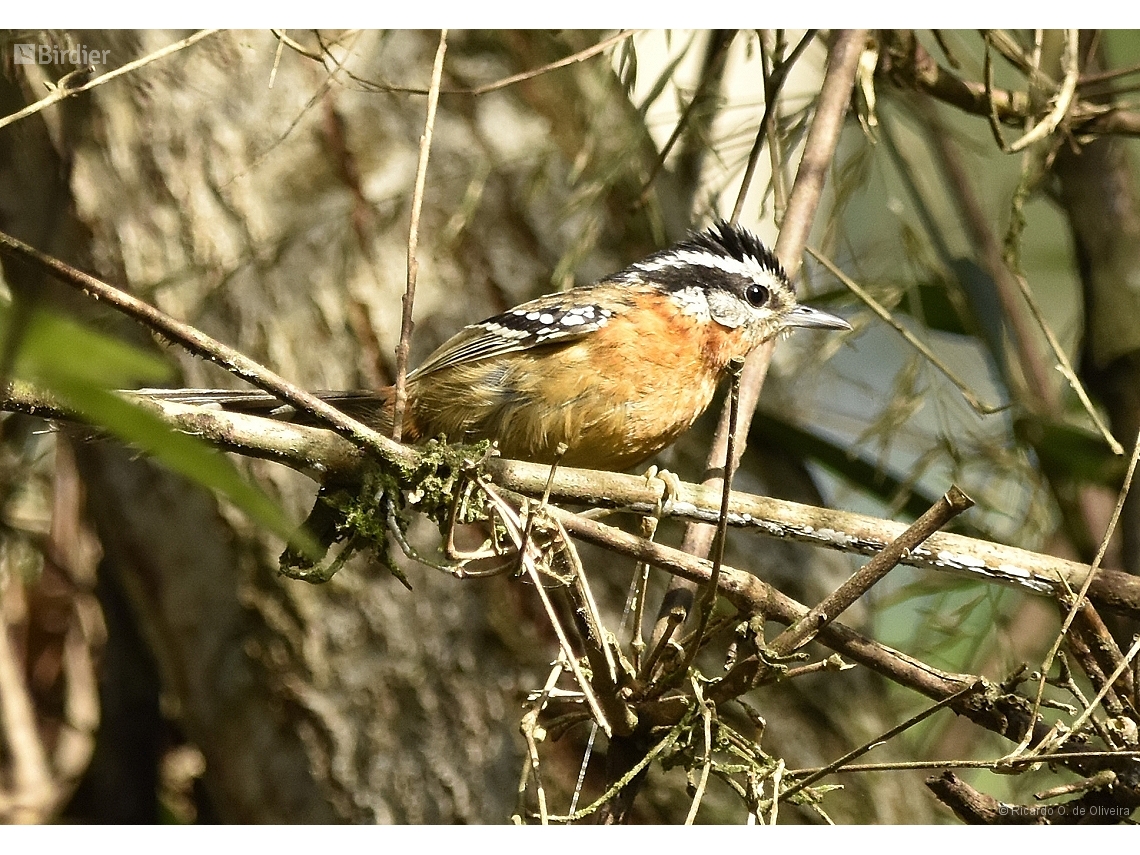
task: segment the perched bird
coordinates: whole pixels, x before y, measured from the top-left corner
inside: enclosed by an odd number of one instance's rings
[[[460,330],[408,376],[403,439],[414,442],[442,435],[453,441],[496,440],[503,457],[551,463],[560,444],[566,444],[562,465],[621,470],[644,461],[677,439],[706,410],[729,363],[791,327],[851,329],[843,319],[796,302],[793,288],[774,254],[746,229],[722,221],[595,283],[543,296]],[[375,391],[317,393],[335,406],[383,432],[392,433],[393,389]],[[273,410],[281,405],[267,393],[182,390],[162,392],[161,397],[192,403],[214,402],[237,411]]]

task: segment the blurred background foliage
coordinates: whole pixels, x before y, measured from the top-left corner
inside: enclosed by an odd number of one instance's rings
[[[851,320],[850,335],[795,334],[776,349],[737,488],[907,520],[956,482],[979,503],[959,524],[974,536],[1090,561],[1104,531],[1127,460],[1110,447],[1108,432],[1129,452],[1140,428],[1140,251],[1132,112],[1140,41],[1136,31],[1082,32],[1075,60],[1059,31],[871,33],[811,242],[941,361],[919,352],[814,257],[805,258],[799,295]],[[13,415],[2,421],[2,613],[7,625],[4,728],[34,734],[39,751],[0,747],[6,820],[503,822],[512,815],[523,754],[516,724],[525,692],[538,687],[555,646],[524,586],[503,578],[462,584],[411,564],[412,594],[360,561],[320,588],[279,579],[272,568],[282,542],[225,503],[118,447]],[[391,381],[404,280],[410,198],[436,32],[220,32],[118,79],[0,128],[0,229],[133,292],[310,388],[376,387]],[[607,32],[451,32],[421,228],[413,365],[456,329],[532,296],[604,275],[739,206],[742,222],[773,243],[822,80],[830,31]],[[1059,627],[1050,605],[1006,589],[899,568],[848,619],[876,638],[942,668],[1004,679],[1022,663],[1038,661]],[[754,702],[768,722],[763,745],[792,768],[826,763],[927,703],[859,669],[767,688]],[[174,32],[51,32],[5,34],[0,115],[14,115],[75,67],[13,64],[21,42],[106,49],[115,68],[184,37]],[[183,386],[227,386],[235,381],[4,260],[11,305],[71,313],[164,356]],[[847,776],[823,804],[833,821],[907,822],[949,819],[909,772]],[[727,561],[758,573],[804,603],[816,603],[857,564],[851,559],[737,535]],[[875,759],[993,758],[1009,746],[944,714],[874,754]],[[312,484],[269,463],[242,462],[242,468],[298,521],[312,498]],[[636,819],[679,822],[688,808],[683,775],[653,771]],[[584,737],[570,734],[545,759],[547,791],[562,797],[573,787]],[[698,481],[716,407],[660,463]],[[1008,147],[1051,110],[1066,69],[1079,68],[1070,110],[1039,140],[1014,153]],[[1132,501],[1104,566],[1138,572],[1140,524]],[[1024,799],[1040,782],[979,773],[972,779],[993,795]],[[1058,369],[1046,328],[1083,382],[1103,430]],[[698,821],[741,821],[739,802],[711,792]],[[610,605],[619,611],[631,568],[607,558]],[[1025,114],[974,108],[988,80]],[[745,187],[746,169],[767,109],[774,120]],[[35,333],[10,322],[6,342],[34,346]],[[58,348],[60,360],[98,360],[77,345]],[[781,821],[820,821],[810,809],[787,808]],[[1022,276],[1044,322],[1036,321],[1015,277]],[[524,75],[582,52],[575,62]]]

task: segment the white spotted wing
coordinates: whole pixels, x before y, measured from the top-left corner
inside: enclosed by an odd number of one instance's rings
[[[422,365],[409,375],[409,380],[462,363],[491,358],[543,345],[568,342],[582,338],[606,325],[618,307],[576,302],[574,297],[586,289],[575,289],[564,293],[548,295],[520,305],[504,313],[466,327],[436,350]]]

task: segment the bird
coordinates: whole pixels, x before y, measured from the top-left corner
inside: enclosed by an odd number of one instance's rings
[[[441,436],[452,442],[494,441],[505,458],[622,472],[648,460],[683,434],[708,407],[730,363],[791,328],[850,330],[850,324],[840,317],[797,302],[791,281],[773,252],[746,228],[720,221],[595,282],[533,299],[458,331],[406,377],[407,396],[402,438],[412,444]],[[145,390],[166,399],[283,416],[290,412],[268,393],[207,390]],[[390,436],[395,392],[389,387],[379,390],[316,393],[331,404]]]

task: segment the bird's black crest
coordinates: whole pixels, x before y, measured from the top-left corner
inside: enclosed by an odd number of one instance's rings
[[[671,251],[690,251],[707,252],[732,258],[742,262],[747,256],[756,260],[763,267],[787,282],[787,276],[780,263],[772,251],[747,229],[718,219],[713,225],[704,231],[691,233],[687,239],[673,247]]]
[[[753,281],[760,271],[787,285],[788,277],[774,254],[755,236],[744,228],[718,220],[706,230],[692,233],[684,240],[666,249],[658,251],[614,276],[613,280],[635,282],[649,279],[666,291],[683,290],[697,283],[737,293],[746,281]]]

